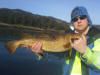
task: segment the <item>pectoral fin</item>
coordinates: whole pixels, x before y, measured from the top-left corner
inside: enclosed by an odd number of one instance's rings
[[[70,43],[68,43],[64,45],[64,48],[70,48],[71,47]]]

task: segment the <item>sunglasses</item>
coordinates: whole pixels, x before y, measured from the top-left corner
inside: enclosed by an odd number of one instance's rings
[[[79,20],[83,20],[88,17],[85,15],[81,15],[83,16],[73,18],[72,21],[73,22],[79,21],[78,20],[79,17],[81,19]]]

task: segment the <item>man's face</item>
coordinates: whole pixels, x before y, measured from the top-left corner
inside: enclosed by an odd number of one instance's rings
[[[78,16],[73,19],[72,18],[73,25],[76,31],[85,31],[87,29],[88,25],[88,18],[87,17],[83,15],[84,16]]]

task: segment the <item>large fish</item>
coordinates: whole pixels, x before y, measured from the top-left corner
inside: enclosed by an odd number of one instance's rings
[[[34,43],[39,41],[40,42],[43,44],[42,48],[44,51],[51,52],[62,52],[70,50],[69,51],[71,56],[72,45],[71,47],[70,41],[72,41],[72,40],[80,38],[80,35],[78,34],[73,33],[61,34],[57,35],[59,34],[55,35],[57,34],[53,35],[45,34],[34,34],[32,35],[28,33],[24,33],[24,35],[23,33],[21,39],[17,40],[10,41],[5,44],[5,46],[10,53],[13,54],[19,46],[20,45],[24,46],[28,46],[29,45],[30,46]]]

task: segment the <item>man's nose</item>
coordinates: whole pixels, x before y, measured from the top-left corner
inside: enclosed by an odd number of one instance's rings
[[[77,22],[81,22],[81,19],[79,17]]]

